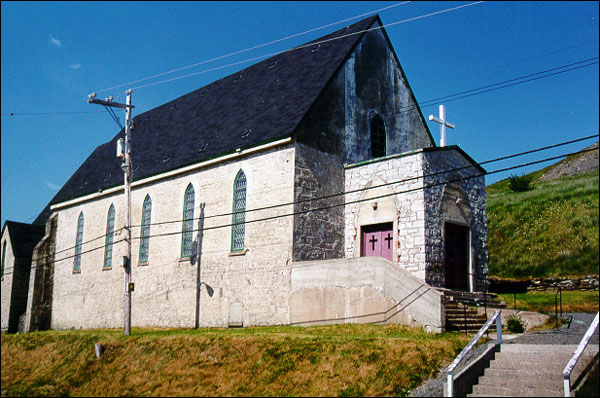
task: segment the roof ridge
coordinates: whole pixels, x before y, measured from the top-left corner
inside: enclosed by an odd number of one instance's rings
[[[132,133],[132,158],[134,174],[134,181],[191,165],[207,159],[219,157],[233,152],[238,148],[249,148],[281,138],[290,137],[323,90],[360,41],[368,28],[377,20],[382,25],[377,14],[305,43],[299,47],[286,50],[137,115],[133,119],[135,127]],[[107,142],[98,145],[51,200],[49,204],[60,203],[122,184],[122,173],[110,144],[123,135],[122,129]],[[46,207],[35,222],[40,221],[49,213]],[[312,49],[310,43],[320,43]]]

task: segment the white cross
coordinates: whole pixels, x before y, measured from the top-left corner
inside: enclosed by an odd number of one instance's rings
[[[455,125],[446,121],[445,116],[445,109],[444,105],[439,105],[439,119],[433,115],[429,115],[429,120],[434,121],[440,124],[441,134],[440,147],[444,147],[446,143],[446,126],[453,129],[455,128]]]

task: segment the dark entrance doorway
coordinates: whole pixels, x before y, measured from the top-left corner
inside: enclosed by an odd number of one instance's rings
[[[380,224],[365,226],[362,227],[362,235],[361,256],[375,256],[384,258],[393,261],[393,223],[383,223],[385,224]]]
[[[444,227],[445,259],[445,287],[449,289],[465,291],[469,291],[469,280],[468,276],[469,264],[469,228],[465,226],[446,222]]]

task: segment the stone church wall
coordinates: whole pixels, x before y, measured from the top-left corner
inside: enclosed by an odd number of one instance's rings
[[[424,194],[422,190],[422,179],[418,178],[378,188],[365,190],[346,195],[345,217],[346,221],[345,234],[345,258],[359,257],[361,248],[361,227],[365,225],[379,224],[393,221],[394,235],[394,262],[422,280],[425,280],[425,259],[424,240],[425,230],[424,207]],[[422,154],[418,152],[395,156],[358,165],[346,166],[345,187],[347,192],[409,179],[422,175]]]
[[[31,270],[28,283],[27,304],[23,327],[25,332],[40,330],[45,330],[51,327],[54,279],[56,243],[56,233],[58,228],[56,215],[52,215],[47,222],[45,226],[45,234],[33,250]]]
[[[387,133],[387,155],[398,154],[434,145],[422,115],[417,105],[405,75],[389,43],[381,30],[376,30],[367,33],[347,60],[342,71],[344,73],[345,119],[346,138],[344,163],[351,164],[371,160],[370,123],[375,114],[383,119]]]
[[[343,258],[344,209],[343,202],[343,195],[333,196],[343,191],[343,170],[340,166],[340,159],[334,155],[330,155],[306,145],[297,144],[296,149],[295,190],[295,201],[301,201],[294,206],[297,213],[294,217],[294,240],[293,261],[304,261]],[[331,197],[319,200],[310,200],[327,196]],[[323,208],[323,210],[309,211],[307,210]]]
[[[1,279],[0,284],[1,282],[1,331],[4,332],[8,331],[9,327],[9,317],[11,304],[13,280],[14,279],[15,259],[8,230],[6,227],[2,236],[0,248],[4,248],[6,242],[6,250],[4,254],[4,274]]]
[[[29,280],[31,269],[31,258],[25,258],[15,257],[13,250],[10,233],[7,227],[2,238],[0,248],[6,247],[6,252],[1,254],[4,256],[4,273],[1,279],[1,331],[13,333],[19,331],[19,319],[26,312]]]
[[[293,202],[294,148],[288,145],[218,164],[185,174],[135,187],[132,191],[132,280],[135,286],[132,296],[132,326],[192,327],[197,326],[226,326],[240,323],[244,326],[289,323],[288,305],[290,264],[292,253],[292,216],[260,221],[264,218],[293,212],[292,205],[257,211],[247,211],[259,207]],[[104,268],[104,238],[109,207],[113,203],[116,213],[115,232],[123,226],[124,199],[122,194],[115,194],[92,201],[58,209],[57,258],[63,260],[56,263],[52,323],[53,329],[112,327],[123,327],[123,272],[118,259],[127,252],[123,232],[115,234],[111,269]],[[241,168],[245,172],[247,179],[245,251],[231,253],[231,215],[234,178]],[[191,182],[195,191],[194,232],[196,256],[181,259],[182,222],[173,222],[182,218],[184,192]],[[152,206],[148,264],[139,264],[141,211],[146,194],[151,196]],[[72,270],[77,219],[82,210],[85,216],[81,270],[78,274]]]
[[[425,216],[427,250],[426,254],[428,266],[426,282],[433,286],[444,286],[444,271],[443,267],[444,255],[443,233],[444,223],[450,217],[459,217],[459,215],[447,214],[453,210],[444,209],[444,193],[450,190],[462,192],[467,201],[461,200],[455,207],[454,211],[465,214],[470,230],[471,252],[471,267],[470,272],[475,275],[471,278],[472,289],[476,291],[484,291],[484,280],[488,274],[487,218],[485,190],[485,181],[483,176],[471,178],[466,177],[482,174],[483,171],[476,167],[462,167],[473,165],[472,161],[465,158],[458,150],[451,147],[447,147],[424,151],[424,175],[436,174],[425,178],[425,203],[426,201]],[[447,173],[440,173],[446,170],[453,170]]]
[[[343,152],[344,140],[344,113],[343,92],[344,88],[343,75],[339,72],[325,88],[295,131],[296,145],[295,183],[295,197],[294,236],[293,261],[304,261],[343,258],[343,229],[344,221],[343,196],[334,196],[344,190]],[[308,211],[308,209],[327,208],[322,210]],[[318,201],[312,199],[327,197]]]
[[[381,30],[367,33],[342,67],[328,84],[296,130],[296,138],[298,142],[296,173],[296,200],[300,201],[335,194],[348,189],[348,177],[344,178],[343,164],[367,161],[371,160],[370,121],[376,114],[383,118],[386,127],[387,155],[391,156],[424,147],[432,146],[433,142],[415,102],[406,78],[387,40]],[[297,214],[295,218],[294,261],[305,261],[348,257],[348,231],[344,231],[345,210],[341,207],[331,207],[325,211]],[[419,235],[415,228],[418,220],[401,221],[400,229],[412,231],[407,235],[403,232],[401,239],[406,239],[398,256],[411,271],[424,273],[423,255],[416,247],[421,239],[412,237],[413,233]],[[340,203],[340,197],[317,201],[299,203],[295,210],[301,212],[312,207],[333,206]],[[369,177],[359,182],[355,179],[350,185],[370,183]],[[389,177],[375,173],[372,177],[384,181]],[[405,175],[403,171],[396,172],[388,171],[389,176]],[[394,221],[398,228],[397,216],[389,216],[389,221]],[[380,173],[382,166],[373,166]],[[405,107],[410,109],[401,112],[397,110]]]

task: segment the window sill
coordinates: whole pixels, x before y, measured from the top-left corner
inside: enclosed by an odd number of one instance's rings
[[[137,265],[138,267],[143,266],[141,267],[145,266],[148,266],[149,264],[149,262],[139,262]]]
[[[102,270],[104,271],[108,271],[112,270],[112,266],[110,267],[103,267]]]
[[[72,273],[75,274],[81,274],[81,270],[73,270]]]
[[[191,263],[193,257],[189,256],[191,257],[182,257],[177,259],[178,262],[180,263],[185,262],[189,262]]]
[[[241,256],[245,255],[248,251],[250,249],[246,248],[245,249],[236,251],[233,251],[229,253],[229,257],[236,256]]]

